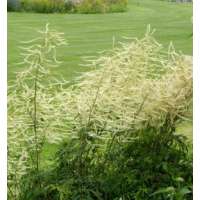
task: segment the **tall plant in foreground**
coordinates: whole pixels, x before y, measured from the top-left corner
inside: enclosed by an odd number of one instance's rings
[[[58,153],[58,165],[55,171],[57,183],[54,188],[63,199],[101,199],[106,200],[131,199],[144,200],[173,199],[178,200],[191,198],[191,161],[187,154],[186,138],[176,133],[176,124],[183,120],[190,120],[189,111],[192,105],[192,63],[191,58],[176,52],[171,43],[167,52],[154,38],[149,28],[144,38],[140,39],[134,39],[129,43],[124,43],[110,53],[88,62],[94,69],[78,78],[78,82],[60,93],[64,102],[63,109],[70,124],[72,137],[61,147]]]
[[[68,88],[62,95],[66,103],[64,107],[66,115],[70,116],[69,119],[72,119],[71,124],[78,128],[88,125],[88,120],[96,135],[98,132],[98,127],[104,127],[105,135],[107,131],[118,132],[125,130],[132,130],[137,131],[142,128],[150,126],[159,128],[162,127],[166,120],[173,124],[182,119],[188,119],[187,115],[192,103],[192,59],[175,51],[174,47],[170,44],[168,51],[164,49],[162,45],[157,42],[153,36],[153,32],[149,28],[144,38],[140,39],[135,39],[128,43],[124,43],[119,47],[114,49],[111,53],[105,54],[93,60],[89,60],[87,64],[95,70],[85,73],[79,77],[77,83]],[[76,131],[74,128],[72,131]]]
[[[44,31],[39,31],[40,36],[37,38],[27,42],[24,42],[23,53],[24,58],[22,63],[26,68],[22,71],[18,73],[14,84],[9,87],[8,94],[8,180],[9,198],[15,200],[20,199],[19,194],[20,180],[23,175],[27,173],[28,170],[32,170],[37,175],[40,169],[40,154],[46,141],[50,143],[55,143],[59,141],[64,137],[64,133],[58,129],[61,128],[59,118],[61,113],[54,111],[59,110],[60,102],[57,102],[56,97],[56,92],[62,87],[54,81],[54,83],[49,76],[51,66],[52,67],[56,67],[59,63],[56,58],[56,48],[66,44],[63,34],[49,29],[48,23]]]
[[[42,32],[43,37],[31,42],[35,43],[25,50],[25,63],[30,66],[26,71],[19,73],[15,84],[9,90],[9,186],[11,199],[30,200],[72,200],[76,199],[81,200],[126,200],[130,199],[145,200],[189,200],[191,196],[191,161],[188,157],[186,142],[184,136],[176,134],[176,124],[182,120],[189,119],[188,114],[192,104],[192,64],[191,59],[175,51],[171,44],[167,52],[154,38],[149,27],[143,39],[134,39],[130,42],[115,48],[109,53],[88,62],[94,69],[78,78],[76,83],[68,87],[63,87],[63,83],[52,84],[43,84],[49,72],[47,66],[56,65],[56,48],[64,43],[63,38],[56,32],[49,31],[47,26],[46,31]],[[68,139],[59,147],[53,168],[40,170],[40,154],[45,141],[56,142],[68,135]]]

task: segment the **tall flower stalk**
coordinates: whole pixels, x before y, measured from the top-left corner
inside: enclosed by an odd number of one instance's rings
[[[18,199],[19,197],[19,186],[21,177],[26,174],[28,170],[34,170],[37,174],[40,169],[40,155],[45,142],[55,143],[59,141],[64,137],[64,133],[59,131],[59,122],[54,119],[54,111],[58,108],[59,110],[59,105],[57,101],[57,91],[62,88],[61,83],[58,83],[52,80],[50,76],[50,68],[59,66],[56,56],[57,47],[66,44],[62,33],[49,29],[49,25],[47,24],[44,31],[39,31],[39,37],[27,42],[23,42],[24,46],[21,48],[23,51],[22,55],[24,58],[22,63],[19,63],[27,68],[18,73],[15,82],[9,87],[8,94],[8,112],[9,110],[8,123],[9,128],[8,131],[8,178],[10,194],[11,198]]]

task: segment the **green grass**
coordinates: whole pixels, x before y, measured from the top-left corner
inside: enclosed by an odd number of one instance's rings
[[[36,30],[41,29],[45,26],[46,23],[50,23],[51,27],[55,28],[60,31],[65,33],[65,36],[68,41],[69,45],[59,51],[59,59],[63,61],[62,65],[53,72],[57,75],[62,75],[69,80],[78,75],[78,73],[87,70],[86,68],[79,65],[82,61],[83,56],[97,55],[98,52],[104,50],[108,50],[112,48],[112,39],[114,36],[116,41],[123,41],[123,36],[130,37],[143,37],[147,25],[149,24],[156,29],[155,37],[166,46],[172,41],[177,49],[186,54],[192,54],[192,40],[191,36],[192,32],[192,25],[191,21],[192,11],[192,4],[179,4],[153,0],[129,0],[128,11],[124,13],[102,14],[44,14],[22,13],[8,13],[8,76],[9,80],[13,80],[15,76],[14,73],[22,67],[16,64],[16,63],[21,61],[19,45],[20,46],[20,41],[29,40],[37,36]]]
[[[114,36],[116,41],[123,41],[123,36],[128,37],[143,37],[147,25],[149,24],[156,29],[155,36],[161,44],[164,44],[166,48],[171,40],[177,49],[185,54],[192,55],[192,25],[191,21],[192,11],[192,4],[179,4],[153,0],[129,0],[128,11],[124,13],[102,14],[44,14],[22,13],[8,13],[8,78],[10,81],[14,79],[16,71],[20,70],[22,66],[15,64],[21,61],[19,45],[20,46],[20,41],[29,40],[37,36],[36,30],[44,28],[45,24],[48,23],[59,31],[64,32],[69,44],[67,47],[61,49],[58,54],[59,60],[63,61],[62,65],[54,70],[54,74],[64,76],[65,79],[71,80],[81,72],[88,70],[87,68],[80,66],[83,56],[89,56],[96,55],[103,50],[108,50],[112,48],[113,38]],[[44,150],[43,155],[46,161],[44,163],[52,162],[47,159],[57,150],[56,146],[52,146],[47,145]],[[191,123],[178,126],[180,131],[191,137],[192,127]]]

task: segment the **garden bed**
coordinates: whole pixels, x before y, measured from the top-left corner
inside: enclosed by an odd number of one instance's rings
[[[26,12],[47,13],[88,13],[86,14],[93,13],[103,13],[118,12],[122,12],[126,11],[128,1],[126,0],[8,0],[8,11],[21,11]]]

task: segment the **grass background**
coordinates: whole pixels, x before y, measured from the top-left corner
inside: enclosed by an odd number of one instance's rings
[[[143,37],[145,31],[148,24],[152,27],[156,29],[155,37],[163,44],[167,47],[170,41],[173,41],[176,48],[186,54],[192,55],[192,24],[191,20],[192,14],[192,4],[180,4],[154,0],[129,0],[128,11],[124,13],[96,14],[51,14],[17,13],[8,13],[8,76],[9,80],[13,80],[15,76],[16,71],[20,70],[20,66],[15,64],[21,60],[19,47],[21,41],[29,40],[37,36],[37,30],[43,29],[46,23],[50,23],[51,27],[65,33],[65,36],[68,41],[69,45],[61,49],[58,55],[59,59],[63,61],[62,65],[54,71],[55,74],[62,75],[69,80],[76,76],[80,72],[88,70],[80,65],[83,56],[97,55],[98,51],[107,50],[112,49],[113,37],[115,37],[115,41],[122,41],[124,36],[127,37]]]
[[[128,11],[124,13],[98,14],[45,14],[23,13],[8,13],[8,80],[10,81],[14,79],[16,71],[21,70],[22,66],[15,64],[21,61],[19,45],[21,45],[20,41],[26,41],[38,36],[37,30],[44,28],[46,23],[50,23],[51,27],[65,33],[65,36],[68,41],[69,45],[59,50],[58,59],[64,61],[59,68],[54,69],[53,73],[58,76],[62,76],[66,79],[71,80],[81,72],[88,70],[87,68],[80,66],[83,56],[92,56],[103,50],[108,50],[112,48],[114,36],[116,42],[125,40],[122,37],[143,37],[147,26],[149,24],[156,29],[155,38],[167,48],[170,41],[173,41],[175,48],[185,54],[192,55],[192,4],[188,3],[172,3],[156,0],[129,0]],[[192,138],[192,122],[186,122],[178,126],[177,130]],[[46,162],[52,162],[48,159],[56,150],[56,146],[52,146],[46,145],[43,155]]]

